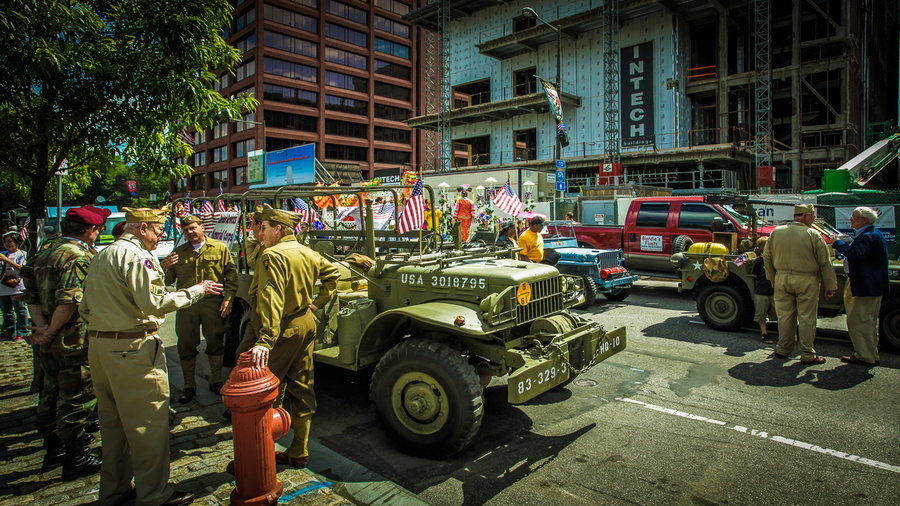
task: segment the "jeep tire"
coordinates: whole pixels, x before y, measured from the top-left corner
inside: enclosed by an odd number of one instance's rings
[[[483,391],[474,368],[458,351],[444,344],[427,339],[413,338],[394,346],[383,356],[375,368],[370,387],[370,397],[377,416],[389,433],[400,441],[406,451],[423,457],[438,459],[454,454],[468,445],[480,428],[483,415]]]
[[[739,328],[752,316],[753,308],[753,302],[745,293],[731,285],[719,284],[705,286],[699,294],[697,301],[698,311],[703,321],[710,327],[717,330],[735,330]]]
[[[632,285],[627,285],[629,286],[618,287],[611,290],[603,294],[606,299],[612,301],[622,301],[626,299],[630,294],[632,290]]]
[[[687,252],[690,247],[693,243],[693,240],[689,236],[683,235],[679,235],[674,238],[672,244],[672,255],[681,252]]]
[[[589,276],[579,275],[579,278],[583,281],[585,301],[573,307],[576,309],[588,309],[596,302],[598,291],[595,283]]]

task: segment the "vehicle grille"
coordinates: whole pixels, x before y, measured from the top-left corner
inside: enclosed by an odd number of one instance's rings
[[[555,276],[555,277],[538,281],[531,283],[532,293],[531,301],[525,306],[518,305],[513,294],[513,303],[517,308],[517,324],[529,322],[537,318],[555,313],[563,309],[562,280],[561,276]]]
[[[615,251],[608,251],[610,252],[605,252],[600,255],[598,264],[600,269],[617,267],[620,265],[619,260],[619,252]]]

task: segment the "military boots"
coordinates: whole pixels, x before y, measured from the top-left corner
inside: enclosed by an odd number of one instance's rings
[[[44,436],[44,443],[46,451],[42,465],[41,472],[46,472],[60,466],[63,462],[65,454],[65,446],[62,439],[52,432],[51,434]]]
[[[102,461],[90,453],[88,449],[84,447],[83,442],[80,438],[70,439],[65,441],[65,455],[63,464],[62,477],[63,481],[70,481],[82,476],[93,474],[101,468]]]

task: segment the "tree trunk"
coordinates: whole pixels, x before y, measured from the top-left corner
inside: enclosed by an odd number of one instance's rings
[[[31,188],[28,208],[31,219],[29,226],[29,242],[31,251],[37,251],[38,243],[39,239],[44,236],[43,229],[44,224],[46,221],[46,194],[47,182],[41,178],[37,178]]]

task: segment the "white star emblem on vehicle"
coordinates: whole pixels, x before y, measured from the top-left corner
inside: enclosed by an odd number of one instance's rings
[[[700,270],[702,268],[702,264],[698,261],[693,264],[693,268],[696,270]]]

